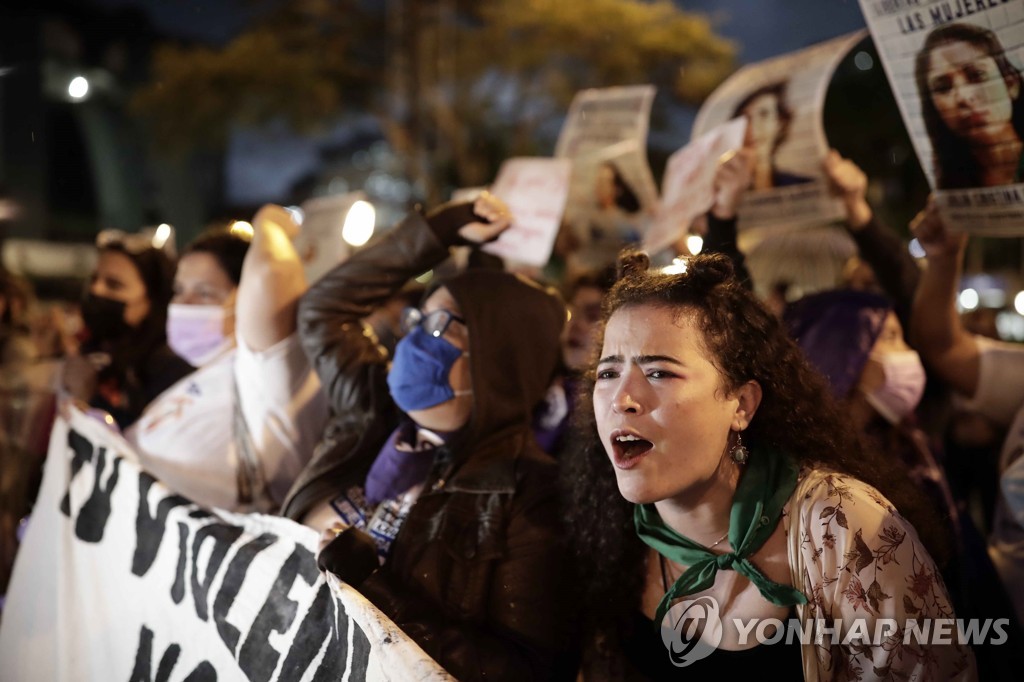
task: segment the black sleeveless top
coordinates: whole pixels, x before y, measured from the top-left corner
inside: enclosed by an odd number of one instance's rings
[[[650,619],[637,611],[632,632],[622,640],[623,653],[630,666],[638,673],[650,680],[719,679],[740,679],[756,671],[761,671],[764,679],[783,681],[803,679],[800,638],[796,632],[791,643],[787,643],[788,634],[775,644],[759,644],[749,649],[736,651],[721,649],[715,649],[711,654],[684,667],[676,666],[671,660],[668,651]],[[796,619],[795,611],[791,610],[788,618]]]

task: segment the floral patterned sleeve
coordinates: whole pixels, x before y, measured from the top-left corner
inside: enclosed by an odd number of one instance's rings
[[[810,602],[801,609],[802,626],[815,628],[814,651],[820,680],[972,680],[978,678],[971,648],[960,643],[950,598],[934,563],[913,528],[877,490],[860,481],[840,474],[815,472],[791,501],[791,519],[798,524],[801,585]],[[927,620],[931,631],[919,636]]]

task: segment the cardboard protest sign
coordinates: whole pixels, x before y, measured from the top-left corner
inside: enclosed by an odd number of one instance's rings
[[[4,681],[141,680],[310,680],[343,679],[446,680],[452,678],[359,593],[335,580],[330,586],[316,566],[317,533],[288,519],[254,514],[244,515],[202,508],[168,489],[138,467],[136,455],[125,441],[94,418],[73,410],[67,418],[59,418],[53,431],[42,488],[15,565],[0,629],[0,668]]]
[[[883,63],[922,168],[936,192],[937,201],[951,227],[990,236],[1024,236],[1024,0],[916,0],[912,2],[861,0],[861,7]]]
[[[828,85],[838,65],[852,47],[865,36],[862,31],[799,51],[746,66],[738,71],[715,90],[702,107],[695,122],[692,137],[699,138],[716,126],[739,116],[749,119],[745,142],[754,148],[757,159],[751,191],[747,192],[738,209],[738,225],[741,230],[762,228],[779,229],[819,225],[844,216],[842,205],[830,194],[821,164],[829,148],[823,125],[822,113]]]
[[[568,193],[572,164],[568,159],[515,158],[504,161],[490,192],[507,203],[514,218],[512,226],[500,235],[496,241],[486,244],[483,250],[508,260],[535,266],[543,266],[548,262],[558,232]]]
[[[719,160],[727,153],[736,151],[742,146],[747,127],[747,118],[739,117],[714,128],[677,151],[669,158],[663,179],[661,201],[655,220],[644,236],[644,246],[652,254],[670,246],[679,238],[685,234],[695,218],[707,212],[714,204],[714,178]]]

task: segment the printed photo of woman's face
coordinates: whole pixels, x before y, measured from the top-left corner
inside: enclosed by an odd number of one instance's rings
[[[965,23],[954,23],[941,26],[929,34],[915,59],[914,73],[922,110],[922,116],[932,149],[935,186],[941,189],[1000,186],[1020,182],[1022,171],[1021,164],[1024,139],[1024,111],[1021,100],[1022,77],[1012,58],[1006,51],[999,37],[989,29]]]
[[[777,96],[773,94],[764,94],[757,97],[744,107],[741,113],[747,118],[748,124],[746,135],[745,144],[764,151],[769,154],[773,151],[782,130],[782,124],[779,114],[779,105]]]
[[[615,181],[615,171],[609,164],[602,164],[598,169],[596,178],[595,189],[595,194],[598,206],[602,208],[610,208],[615,204],[617,196],[617,189]]]
[[[995,60],[977,46],[962,41],[954,41],[937,46],[930,54],[927,82],[932,101],[942,120],[952,134],[974,144],[990,144],[998,142],[1012,126],[1013,100],[1019,96],[1020,82],[1007,82]]]

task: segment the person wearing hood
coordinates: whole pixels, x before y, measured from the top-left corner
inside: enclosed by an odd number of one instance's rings
[[[955,528],[959,517],[944,472],[934,457],[924,434],[915,424],[914,411],[924,391],[925,373],[919,354],[907,345],[900,323],[889,300],[871,292],[848,290],[831,290],[806,296],[788,305],[782,319],[812,366],[828,379],[833,396],[845,406],[845,412],[860,435],[864,446],[885,453],[891,459],[902,463],[919,486],[928,493],[941,517]]]
[[[468,270],[431,289],[420,308],[405,312],[407,330],[390,358],[361,320],[392,296],[408,281],[442,262],[453,244],[479,244],[497,237],[511,222],[506,207],[486,192],[473,203],[442,205],[426,217],[413,213],[378,242],[331,270],[302,297],[298,316],[302,343],[329,396],[334,415],[316,452],[284,503],[283,514],[326,533],[318,564],[362,593],[457,679],[519,680],[573,677],[572,610],[564,580],[555,462],[536,445],[530,430],[530,411],[543,396],[557,368],[566,309],[559,298],[525,279],[497,270]]]

